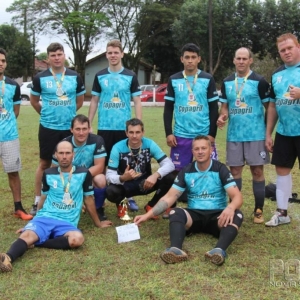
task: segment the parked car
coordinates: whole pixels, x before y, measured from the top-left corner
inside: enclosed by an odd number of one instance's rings
[[[166,93],[167,89],[167,85],[166,83],[164,84],[158,85],[155,90],[155,101],[158,102],[164,102],[164,97]],[[153,90],[149,91],[145,90],[146,91],[143,91],[140,97],[142,102],[153,102]]]
[[[145,91],[152,91],[154,87],[154,85],[140,85],[140,89],[142,92]]]
[[[29,101],[30,99],[30,93],[32,85],[32,81],[28,82],[23,82],[23,84],[21,86],[21,100],[24,101]]]

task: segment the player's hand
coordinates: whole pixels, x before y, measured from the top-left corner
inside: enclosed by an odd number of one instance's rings
[[[218,218],[218,225],[221,229],[221,227],[225,227],[232,224],[235,210],[232,208],[227,206],[222,212]]]
[[[152,188],[156,183],[158,178],[157,177],[155,172],[154,174],[150,175],[144,182],[144,187],[143,185],[144,190],[148,190]]]
[[[141,223],[147,221],[148,219],[146,215],[147,214],[145,214],[141,215],[135,216],[134,221],[135,224],[139,226],[140,226]]]
[[[166,139],[167,141],[167,145],[170,147],[175,147],[177,146],[177,142],[175,136],[173,134],[169,134],[171,135],[168,135]]]
[[[103,221],[101,221],[100,224],[101,225],[97,227],[101,228],[110,227],[114,224],[110,221],[108,220],[107,220]]]
[[[289,87],[289,91],[291,100],[293,100],[300,99],[300,88],[298,87],[297,87],[290,85]]]
[[[265,141],[265,145],[267,150],[272,153],[273,151],[273,141],[272,137],[267,135]]]
[[[24,228],[20,228],[14,233],[19,234],[21,234],[22,233]]]
[[[142,173],[137,173],[134,169],[130,169],[130,167],[128,164],[125,170],[123,175],[122,176],[122,180],[123,182],[132,180],[142,175],[140,174]]]
[[[219,119],[218,117],[217,124],[218,128],[222,130],[224,127],[228,118],[228,115],[226,114],[220,114]]]

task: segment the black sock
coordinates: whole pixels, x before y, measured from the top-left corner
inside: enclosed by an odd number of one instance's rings
[[[218,241],[215,248],[220,248],[224,250],[226,250],[236,237],[238,233],[238,231],[236,227],[229,225],[226,226],[228,227],[223,227],[220,232],[219,240]]]
[[[255,208],[254,212],[258,208],[262,210],[263,210],[265,195],[265,180],[261,181],[252,181],[253,192],[255,200]]]
[[[71,249],[71,248],[68,241],[68,237],[66,236],[61,236],[53,239],[49,239],[47,240],[42,244],[36,245],[36,247],[39,247],[53,249],[59,249],[66,250]]]
[[[17,202],[14,202],[15,210],[15,211],[20,210],[24,211],[24,209],[22,205],[21,201]]]
[[[20,257],[27,251],[28,247],[27,243],[22,239],[20,238],[18,238],[11,246],[9,250],[8,249],[7,254],[10,258],[12,263],[14,261],[19,257]]]
[[[170,236],[171,247],[176,247],[180,249],[182,249],[183,242],[186,235],[186,233],[185,224],[181,222],[170,222],[169,226],[169,230]]]

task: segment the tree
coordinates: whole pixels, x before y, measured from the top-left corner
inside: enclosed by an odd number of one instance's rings
[[[87,55],[91,52],[95,44],[99,39],[103,32],[103,28],[110,24],[103,10],[110,0],[99,0],[95,1],[91,0],[54,0],[50,1],[46,0],[16,0],[10,7],[16,12],[22,12],[22,6],[16,5],[22,2],[30,3],[32,10],[39,18],[35,19],[36,25],[41,28],[43,32],[53,34],[53,32],[66,35],[66,42],[72,50],[74,54],[74,66],[78,73],[84,78],[86,59]]]
[[[178,13],[179,7],[178,2],[182,3],[182,0],[166,1],[153,1],[131,0],[125,1],[111,0],[108,12],[112,25],[112,30],[107,34],[111,38],[116,38],[121,40],[127,54],[123,61],[125,67],[132,69],[137,73],[140,60],[144,57],[151,51],[150,46],[152,46],[156,39],[169,29],[174,19]]]
[[[42,61],[43,60],[47,60],[48,58],[48,56],[46,52],[43,52],[39,53],[36,57],[37,59]]]
[[[27,70],[30,70],[32,63],[33,58],[32,53],[32,46],[28,38],[19,32],[14,26],[6,25],[0,25],[0,47],[5,49],[8,53],[7,60],[7,64],[6,75],[10,77],[15,78],[20,77],[27,73]]]

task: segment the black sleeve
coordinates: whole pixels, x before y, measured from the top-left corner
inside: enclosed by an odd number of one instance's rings
[[[166,137],[171,134],[173,134],[172,127],[173,114],[174,108],[174,101],[166,100],[165,99],[164,114],[163,113],[164,124]]]
[[[218,101],[211,101],[213,102],[209,102],[209,112],[210,126],[208,135],[209,135],[215,138],[217,133],[217,127],[218,111]]]

